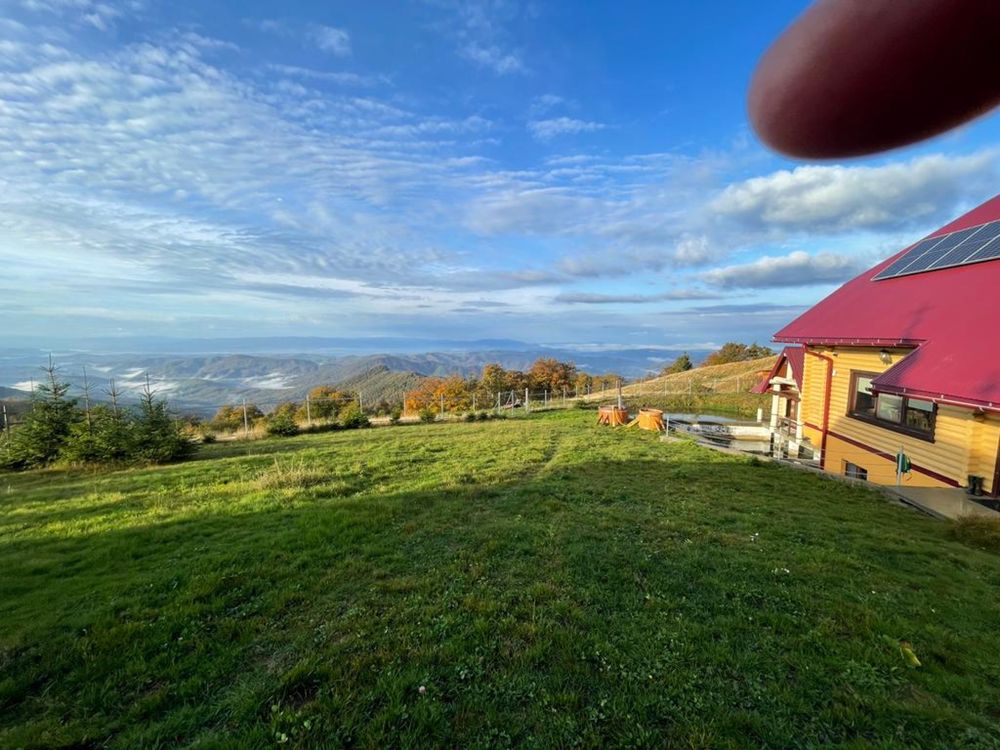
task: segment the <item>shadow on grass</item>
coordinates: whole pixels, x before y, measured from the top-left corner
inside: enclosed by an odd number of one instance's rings
[[[551,463],[552,453],[514,479],[485,483],[463,474],[430,491],[344,492],[326,484],[180,507],[183,518],[131,519],[148,500],[137,499],[29,516],[33,523],[89,522],[120,513],[128,528],[69,528],[0,544],[0,618],[8,625],[0,656],[0,744],[25,747],[182,745],[198,741],[257,745],[287,738],[292,746],[385,745],[695,746],[726,747],[857,742],[947,745],[957,736],[997,740],[991,712],[1000,700],[1000,661],[993,643],[1000,589],[998,558],[948,540],[945,526],[886,504],[877,494],[766,464],[757,465],[683,445],[656,458]],[[158,502],[191,476],[182,465],[156,471]],[[927,666],[907,672],[895,643],[905,637]],[[298,448],[293,441],[268,441],[260,457]]]

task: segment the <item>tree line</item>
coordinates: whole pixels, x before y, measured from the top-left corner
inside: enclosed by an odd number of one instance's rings
[[[496,407],[499,394],[501,407],[511,400],[518,402],[526,390],[537,395],[546,392],[553,398],[558,398],[565,394],[569,396],[583,395],[594,391],[613,388],[625,378],[615,373],[592,375],[579,371],[574,363],[560,361],[554,358],[539,358],[525,371],[504,368],[499,363],[489,363],[484,366],[479,377],[464,377],[457,375],[445,377],[431,377],[424,379],[418,387],[406,393],[404,399],[404,410],[408,415],[442,411],[454,413],[468,412],[477,409],[487,410]]]
[[[193,452],[194,444],[185,434],[180,424],[171,414],[165,401],[157,398],[147,382],[137,406],[124,406],[119,403],[119,394],[112,380],[107,391],[111,403],[91,404],[89,386],[85,388],[83,399],[71,397],[69,384],[60,380],[51,359],[45,370],[46,378],[32,391],[29,408],[15,430],[7,429],[0,452],[0,467],[14,471],[45,466],[60,461],[80,463],[164,463],[185,458]]]

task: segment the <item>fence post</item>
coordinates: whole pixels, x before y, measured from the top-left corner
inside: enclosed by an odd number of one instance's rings
[[[246,400],[244,397],[242,400],[242,409],[243,413],[244,427],[245,437],[249,438],[249,425]]]
[[[548,390],[546,389],[544,390],[543,391],[543,407],[546,408],[548,407]]]
[[[358,400],[359,410],[362,414],[364,413],[363,396],[363,392],[359,390],[358,395]]]
[[[563,388],[563,401],[562,405],[564,409],[566,408],[567,392],[567,388],[565,385]]]
[[[442,394],[440,397],[440,401],[439,412],[442,416],[443,418],[444,408],[444,397]]]
[[[473,412],[475,412],[477,408],[477,397],[475,393],[473,393],[472,402],[472,408]]]
[[[530,411],[529,406],[529,390],[526,386],[525,391],[524,409],[526,413]]]
[[[307,422],[307,426],[312,426],[311,415],[311,400],[309,395],[307,393],[306,400]]]
[[[7,407],[5,403],[2,405],[3,423],[3,427],[6,440],[9,445],[10,440],[9,423],[8,418]]]
[[[497,396],[497,400],[496,413],[499,415],[501,411],[501,392],[498,391]]]

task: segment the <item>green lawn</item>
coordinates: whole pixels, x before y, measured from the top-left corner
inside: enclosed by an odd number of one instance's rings
[[[104,473],[52,471],[0,476],[0,748],[342,747],[810,747],[1000,747],[1000,554],[960,542],[951,526],[891,505],[880,494],[770,464],[711,452],[688,443],[663,445],[652,434],[595,427],[592,412],[568,412],[500,422],[397,427],[206,447],[196,460],[172,467]],[[923,667],[910,667],[899,642],[908,641]]]

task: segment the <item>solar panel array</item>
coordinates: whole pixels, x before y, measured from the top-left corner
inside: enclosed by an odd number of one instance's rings
[[[916,244],[898,259],[873,277],[874,280],[882,280],[915,273],[965,265],[1000,258],[1000,219],[989,223],[924,240]]]

